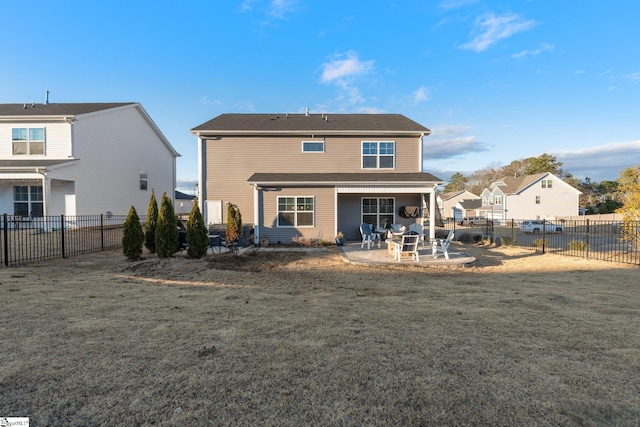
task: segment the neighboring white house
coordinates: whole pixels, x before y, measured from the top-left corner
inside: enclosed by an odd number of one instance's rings
[[[578,215],[579,199],[581,192],[551,173],[539,173],[541,174],[528,175],[517,177],[505,177],[493,183],[482,191],[481,196],[482,202],[480,210],[481,217],[499,219],[553,219],[564,216]]]
[[[34,217],[56,215],[86,215],[103,214],[126,215],[133,204],[140,216],[146,214],[152,188],[159,199],[165,191],[173,199],[176,179],[176,158],[178,154],[139,103],[47,103],[41,104],[0,104],[0,213]]]
[[[444,193],[437,195],[437,201],[441,214],[442,218],[448,219],[452,219],[456,221],[461,221],[464,216],[467,216],[465,211],[458,203],[464,200],[480,200],[480,197],[466,190]]]

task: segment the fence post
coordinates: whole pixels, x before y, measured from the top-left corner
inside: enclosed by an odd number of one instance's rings
[[[515,234],[515,228],[514,230],[515,222],[513,218],[512,217],[511,224],[511,238],[514,246],[516,245]]]
[[[545,253],[546,239],[546,221],[547,220],[543,219],[542,224],[542,233],[543,231],[542,238],[542,251],[543,255]]]
[[[9,263],[8,242],[8,215],[4,212],[3,219],[3,232],[4,230],[3,236],[4,258],[4,263],[8,268]]]
[[[60,228],[61,234],[61,250],[62,258],[66,258],[65,249],[65,229],[64,214],[61,214],[60,218],[61,218]]]
[[[100,226],[101,244],[101,250],[104,251],[104,223],[103,218],[104,220],[104,214],[100,214]]]
[[[586,246],[585,255],[585,259],[589,260],[589,250],[590,242],[589,244],[590,238],[590,226],[589,219],[586,219],[586,227],[585,238]]]

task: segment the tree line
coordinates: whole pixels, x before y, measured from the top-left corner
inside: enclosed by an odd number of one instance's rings
[[[465,190],[478,195],[493,183],[507,176],[515,177],[548,172],[562,179],[567,183],[582,192],[579,201],[579,207],[586,209],[586,213],[612,213],[620,209],[630,201],[627,196],[640,191],[639,183],[634,183],[633,175],[638,173],[639,166],[635,166],[624,169],[618,179],[613,181],[607,180],[596,182],[587,177],[580,181],[570,173],[562,168],[563,162],[557,160],[555,156],[545,153],[539,156],[516,160],[507,165],[491,164],[466,176],[459,172],[454,173],[443,190],[446,193]]]

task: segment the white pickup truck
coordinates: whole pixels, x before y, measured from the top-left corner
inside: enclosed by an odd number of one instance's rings
[[[539,220],[529,220],[521,222],[520,230],[525,233],[530,233],[537,234],[543,232],[543,228],[546,233],[550,233],[563,232],[564,228],[562,225],[551,222]]]

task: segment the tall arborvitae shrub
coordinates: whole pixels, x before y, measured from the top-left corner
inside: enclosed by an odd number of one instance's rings
[[[235,248],[238,242],[242,236],[242,222],[240,210],[235,206],[229,203],[227,215],[226,234],[226,240],[227,244],[232,244],[235,252]]]
[[[156,249],[155,238],[158,216],[158,207],[156,199],[154,190],[152,188],[152,193],[150,199],[148,208],[147,215],[145,222],[145,241],[144,245],[151,253],[155,253]]]
[[[178,249],[178,235],[177,220],[171,200],[164,192],[161,201],[156,230],[156,238],[155,242],[156,246],[156,252],[159,258],[164,258],[171,257]]]
[[[206,254],[208,246],[208,231],[199,208],[197,199],[195,199],[192,209],[191,209],[187,223],[186,231],[187,255],[191,258],[201,258]]]
[[[138,259],[142,254],[142,249],[144,241],[144,233],[138,216],[134,206],[131,207],[123,227],[123,235],[122,242],[124,255],[129,259]]]

